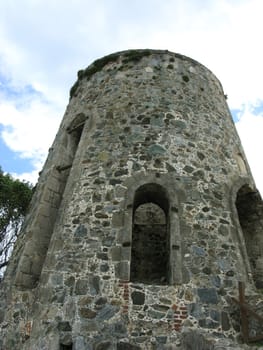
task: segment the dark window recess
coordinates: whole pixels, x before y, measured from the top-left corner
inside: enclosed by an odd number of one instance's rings
[[[77,148],[78,145],[81,137],[84,125],[85,124],[82,124],[80,125],[74,129],[74,132],[73,130],[71,134],[74,144],[75,144],[75,148]]]
[[[169,269],[169,245],[168,222],[168,202],[165,191],[160,185],[154,184],[148,184],[139,188],[135,194],[133,220],[132,244],[131,253],[131,268],[130,275],[131,281],[153,284],[166,284],[169,279],[168,273]]]
[[[73,348],[73,344],[66,345],[62,344],[60,344],[60,346],[59,350],[72,350]]]
[[[73,159],[74,159],[78,146],[80,141],[84,126],[83,122],[82,124],[79,125],[73,128],[72,130],[68,131],[69,138],[68,139],[68,149],[71,154]]]
[[[263,288],[263,239],[262,235],[263,231],[263,206],[261,198],[258,192],[253,191],[246,185],[241,187],[237,194],[236,202],[236,206],[238,214],[240,225],[242,229],[243,234],[246,246],[247,255],[250,263],[251,270],[255,284],[257,288]]]

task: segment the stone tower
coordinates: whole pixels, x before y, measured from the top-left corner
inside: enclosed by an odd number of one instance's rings
[[[111,349],[213,349],[213,340],[231,337],[236,341],[239,334],[238,315],[232,312],[231,297],[237,295],[237,281],[243,281],[251,294],[263,286],[262,201],[257,191],[219,81],[207,68],[190,58],[167,51],[151,50],[132,50],[112,54],[96,61],[86,69],[79,72],[77,81],[70,91],[70,101],[40,177],[23,231],[16,245],[1,288],[2,349],[58,350]],[[194,347],[188,344],[192,334],[196,334]]]

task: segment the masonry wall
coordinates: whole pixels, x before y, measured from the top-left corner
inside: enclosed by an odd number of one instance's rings
[[[231,315],[231,296],[237,296],[237,281],[244,281],[250,290],[254,290],[254,279],[261,280],[262,252],[257,257],[259,268],[251,267],[251,249],[247,232],[244,238],[241,205],[237,205],[237,192],[245,185],[248,193],[255,193],[256,189],[241,145],[229,112],[221,85],[214,75],[206,68],[192,59],[166,51],[136,50],[114,54],[97,61],[84,71],[80,71],[78,80],[71,90],[71,99],[42,175],[36,198],[46,198],[43,194],[52,188],[52,198],[59,196],[54,205],[50,202],[35,201],[29,221],[9,268],[5,282],[11,295],[5,305],[4,347],[15,349],[160,349],[179,342],[182,329],[201,329],[215,339],[219,334],[223,337],[236,337],[239,333],[238,322]],[[260,215],[252,221],[258,228],[257,238],[261,236]],[[41,213],[47,217],[43,222],[38,219]]]

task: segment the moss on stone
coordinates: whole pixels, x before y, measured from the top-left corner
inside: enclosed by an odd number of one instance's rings
[[[135,62],[139,62],[143,56],[149,56],[151,54],[151,50],[146,49],[144,50],[135,50],[127,51],[124,55],[123,63]]]
[[[88,81],[95,73],[96,73],[102,69],[105,65],[109,63],[113,63],[117,61],[121,55],[122,54],[118,52],[113,54],[108,55],[96,60],[89,66],[84,70],[82,70],[78,71],[78,79],[75,84],[74,84],[70,90],[70,98],[72,98],[75,94],[79,86],[79,81],[86,77]],[[144,50],[130,50],[124,53],[123,54],[123,59],[121,63],[126,64],[130,62],[139,62],[143,56],[148,56],[151,54],[151,50],[147,49]]]

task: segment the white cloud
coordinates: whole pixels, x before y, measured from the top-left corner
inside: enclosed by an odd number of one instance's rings
[[[236,127],[241,138],[243,147],[251,168],[257,186],[259,191],[263,194],[263,167],[262,158],[261,154],[263,149],[263,140],[262,136],[263,132],[263,111],[259,114],[254,114],[250,106],[245,106],[243,110],[240,113],[238,122],[236,123]]]
[[[12,103],[0,103],[0,122],[3,126],[1,136],[7,146],[13,151],[18,153],[20,157],[26,159],[31,162],[34,169],[32,174],[30,173],[17,176],[30,181],[35,182],[37,178],[37,173],[41,170],[44,161],[47,155],[47,150],[51,145],[55,136],[55,133],[58,128],[61,117],[53,107],[37,100],[32,102],[20,109],[16,108]]]
[[[25,181],[28,182],[33,185],[38,181],[40,170],[38,169],[41,169],[43,165],[42,161],[39,165],[38,167],[36,164],[36,169],[30,172],[26,172],[20,173],[19,174],[15,172],[10,173],[10,174],[13,178],[18,179],[21,181]]]
[[[229,105],[236,107],[248,100],[258,98],[261,93],[261,79],[256,78],[263,73],[261,66],[263,51],[260,46],[263,23],[260,17],[263,9],[262,0],[218,1],[190,1],[176,0],[134,1],[129,3],[118,0],[109,1],[103,0],[94,2],[81,0],[67,2],[60,0],[33,1],[25,0],[20,2],[2,2],[0,8],[5,15],[2,20],[0,42],[3,54],[12,74],[13,79],[27,81],[55,100],[66,100],[69,84],[73,83],[77,70],[86,66],[94,59],[111,52],[128,48],[162,48],[188,55],[198,60],[212,69],[222,82],[229,96]]]
[[[57,116],[54,116],[54,111],[45,105],[34,101],[32,104],[21,111],[17,110],[14,106],[8,104],[4,105],[0,104],[0,123],[8,127],[2,132],[2,136],[8,146],[13,150],[21,153],[21,156],[25,158],[41,157],[53,140],[54,136],[54,130],[56,130],[58,126]]]
[[[132,48],[159,48],[181,53],[196,59],[212,70],[223,84],[230,108],[241,109],[244,104],[252,106],[262,99],[263,53],[260,43],[263,30],[263,22],[261,18],[263,10],[263,0],[188,0],[135,0],[131,2],[120,0],[67,0],[26,0],[20,1],[10,0],[0,2],[0,38],[1,56],[0,74],[8,75],[13,86],[20,87],[28,85],[40,93],[42,100],[38,96],[32,97],[27,107],[17,105],[17,101],[8,99],[2,101],[0,118],[0,123],[13,127],[2,135],[10,148],[24,157],[33,157],[35,164],[43,160],[54,135],[67,103],[69,90],[75,79],[78,70],[84,68],[95,59],[112,52]],[[263,171],[252,158],[260,159],[260,148],[254,146],[255,138],[251,131],[257,122],[251,110],[240,118],[238,129],[250,162],[257,183]],[[262,131],[262,123],[256,126]],[[247,126],[242,128],[246,120]]]

